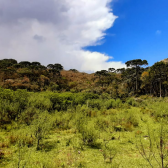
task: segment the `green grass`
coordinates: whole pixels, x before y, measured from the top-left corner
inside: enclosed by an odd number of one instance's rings
[[[95,108],[88,107],[85,105],[77,107],[76,110],[70,108],[66,111],[48,113],[41,119],[38,118],[44,114],[43,112],[38,112],[28,126],[24,121],[16,120],[9,124],[2,124],[0,131],[0,167],[5,168],[17,168],[15,167],[24,168],[40,168],[75,167],[98,168],[106,167],[113,168],[121,168],[150,167],[149,163],[142,157],[138,150],[137,145],[140,149],[140,140],[142,140],[146,153],[149,153],[149,131],[155,131],[152,135],[156,136],[156,142],[158,142],[158,131],[161,125],[167,123],[166,115],[168,112],[167,98],[161,100],[159,99],[151,100],[153,99],[146,99],[142,102],[131,103],[135,100],[130,100],[123,104],[121,104],[109,109],[103,108],[99,110]],[[46,131],[44,132],[40,141],[40,147],[37,151],[37,139],[34,133],[34,127],[39,126],[38,122],[41,122],[43,127],[39,127]],[[151,160],[153,167],[160,167],[153,157]],[[158,152],[156,149],[156,144],[153,148],[157,155],[156,156],[159,160]],[[165,142],[168,142],[168,139],[165,133]],[[168,162],[166,157],[163,162]],[[46,125],[53,125],[49,127]]]

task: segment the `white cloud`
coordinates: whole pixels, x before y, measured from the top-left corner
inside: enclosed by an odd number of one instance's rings
[[[156,33],[156,35],[160,35],[162,33],[161,30],[157,30]]]
[[[109,67],[120,68],[126,66],[121,62],[107,62],[111,57],[101,53],[86,51],[82,49],[87,46],[100,44],[105,35],[104,31],[111,27],[116,19],[108,5],[111,0],[35,0],[15,0],[15,4],[12,0],[0,0],[0,59],[7,58],[14,58],[20,61],[26,60],[33,61],[38,61],[45,65],[52,63],[61,63],[64,67],[66,69],[74,68],[80,71],[94,71],[104,69],[108,69]]]

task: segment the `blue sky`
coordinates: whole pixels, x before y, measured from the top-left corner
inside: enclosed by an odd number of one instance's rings
[[[129,60],[136,59],[146,59],[150,66],[156,62],[166,58],[168,58],[168,0],[117,0],[112,2],[112,7],[114,16],[115,15],[119,17],[115,21],[113,27],[112,27],[106,31],[107,36],[105,36],[104,40],[102,45],[84,48],[92,51],[97,51],[114,57],[111,61],[120,61],[125,62]]]

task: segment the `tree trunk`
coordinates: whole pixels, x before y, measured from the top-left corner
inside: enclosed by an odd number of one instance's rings
[[[138,66],[136,66],[136,92],[137,94],[138,86]]]
[[[167,97],[167,90],[165,86],[165,97]]]
[[[40,139],[38,138],[37,144],[37,148],[35,149],[39,150],[40,148],[39,144],[40,146]]]
[[[137,75],[136,77],[136,92],[137,94],[138,86]]]
[[[161,78],[160,81],[160,97],[162,97],[161,90],[162,92],[161,83]]]

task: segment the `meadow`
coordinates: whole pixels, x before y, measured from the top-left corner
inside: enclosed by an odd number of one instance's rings
[[[156,98],[148,96],[144,96],[128,98],[123,100],[119,99],[112,99],[109,94],[105,94],[99,95],[91,93],[75,93],[67,92],[63,93],[49,92],[43,92],[35,93],[24,90],[19,90],[15,91],[0,88],[0,167],[5,168],[42,168],[73,167],[101,168],[104,167],[111,168],[159,167],[167,167],[168,161],[167,157],[168,147],[167,127],[168,105],[168,98]]]

